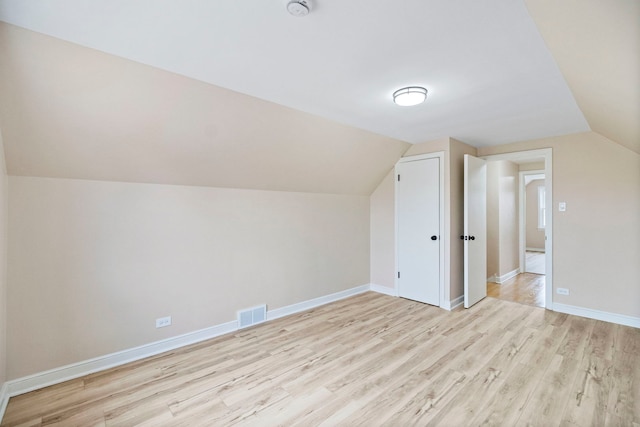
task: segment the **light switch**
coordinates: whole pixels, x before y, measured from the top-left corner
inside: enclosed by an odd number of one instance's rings
[[[566,202],[559,202],[559,206],[558,204],[559,210],[561,212],[565,212],[566,210]]]

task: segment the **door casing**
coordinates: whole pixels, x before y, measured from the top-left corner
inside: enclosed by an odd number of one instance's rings
[[[450,290],[446,285],[449,276],[445,267],[449,261],[445,248],[448,241],[449,235],[444,233],[448,227],[445,227],[445,221],[448,223],[445,213],[445,170],[445,152],[435,152],[433,153],[403,157],[396,164],[435,158],[439,159],[439,179],[440,183],[439,194],[439,237],[438,241],[440,257],[439,262],[439,306],[450,311],[450,303],[449,298]],[[395,232],[396,236],[395,247],[395,269],[396,273],[394,282],[395,290],[395,295],[398,295],[399,286],[397,274],[399,265],[398,248],[398,196],[398,189],[397,170],[394,171],[395,193]]]

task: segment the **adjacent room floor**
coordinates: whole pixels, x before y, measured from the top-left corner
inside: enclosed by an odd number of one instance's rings
[[[528,273],[522,273],[508,280],[501,284],[490,282],[487,283],[487,295],[491,297],[507,301],[515,302],[537,307],[545,307],[545,276],[543,275]]]
[[[513,278],[506,281],[501,284],[490,282],[487,283],[487,294],[488,296],[500,299],[538,307],[545,307],[545,256],[544,252],[540,252],[526,251],[525,266],[526,272],[519,274]]]
[[[449,311],[408,300],[368,292],[350,298],[133,363],[12,398],[2,425],[210,426],[215,425],[367,425],[528,425],[632,425],[640,422],[640,330],[486,297],[472,308]]]

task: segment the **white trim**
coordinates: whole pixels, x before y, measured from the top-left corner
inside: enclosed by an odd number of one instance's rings
[[[2,422],[3,417],[7,407],[10,396],[9,393],[8,385],[7,383],[3,383],[2,387],[0,389],[0,422]]]
[[[234,320],[197,331],[158,341],[133,348],[56,368],[6,382],[0,393],[0,398],[4,399],[52,385],[118,366],[209,339],[233,332],[238,331],[238,321]],[[267,313],[267,320],[271,320],[302,311],[368,291],[371,286],[367,284],[343,291],[273,310]],[[5,404],[4,400],[0,400],[0,404]]]
[[[310,300],[267,311],[267,321],[274,320],[286,316],[294,314],[333,302],[371,290],[370,289],[370,285],[366,284],[360,286]]]
[[[538,248],[530,247],[526,247],[526,251],[536,252],[540,252],[544,253],[545,252],[545,248]]]
[[[609,322],[632,327],[640,328],[640,317],[636,317],[607,312],[564,304],[554,303],[553,310],[559,312],[588,318],[598,320]]]
[[[510,279],[520,274],[520,270],[519,268],[500,276],[493,275],[488,278],[487,281],[490,282],[494,283],[501,284]]]
[[[544,159],[545,189],[546,202],[545,217],[546,222],[545,235],[545,252],[547,256],[545,258],[545,308],[553,310],[553,208],[553,190],[552,186],[553,178],[553,152],[552,148],[545,148],[539,149],[484,156],[480,158],[487,160],[508,160],[512,161],[527,160],[535,158]],[[523,231],[521,227],[520,232],[520,250],[524,249],[525,243],[523,243]],[[523,268],[524,259],[521,253],[521,272]]]
[[[118,366],[209,339],[238,330],[236,320],[185,334],[117,352],[67,365],[13,380],[7,382],[10,396],[14,396],[73,379]]]
[[[389,287],[375,284],[370,284],[370,289],[371,291],[394,297],[398,297],[397,289]],[[439,307],[450,311],[463,304],[464,300],[464,295],[462,295],[450,301],[445,301],[444,305]]]
[[[453,310],[458,307],[464,303],[464,294],[450,301],[450,306],[449,310]]]
[[[449,210],[445,211],[445,151],[440,151],[431,153],[404,157],[399,159],[394,168],[394,207],[395,211],[394,220],[395,242],[394,246],[395,250],[395,263],[394,286],[397,294],[399,295],[399,290],[397,274],[399,265],[398,254],[398,203],[398,177],[397,164],[435,158],[439,159],[439,201],[440,205],[439,220],[439,242],[440,260],[439,295],[439,307],[449,310],[448,291],[448,280],[445,282],[445,275],[448,270],[449,257],[445,251],[445,240],[449,241],[449,234],[445,224]]]
[[[539,185],[537,188],[537,230],[544,230],[545,226],[545,217],[544,213],[546,209],[546,203],[545,190],[546,192],[545,186]]]
[[[397,297],[398,295],[397,290],[394,288],[389,287],[375,284],[370,284],[370,290],[374,292],[380,293],[386,295]]]

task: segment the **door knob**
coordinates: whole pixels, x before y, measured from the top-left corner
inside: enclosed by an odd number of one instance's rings
[[[432,235],[431,238],[431,240],[435,240],[433,241],[437,240],[437,236],[436,235]]]
[[[470,236],[469,239],[471,240],[475,240],[475,236]]]
[[[464,240],[464,237],[466,236],[462,235],[460,237],[461,240]]]

